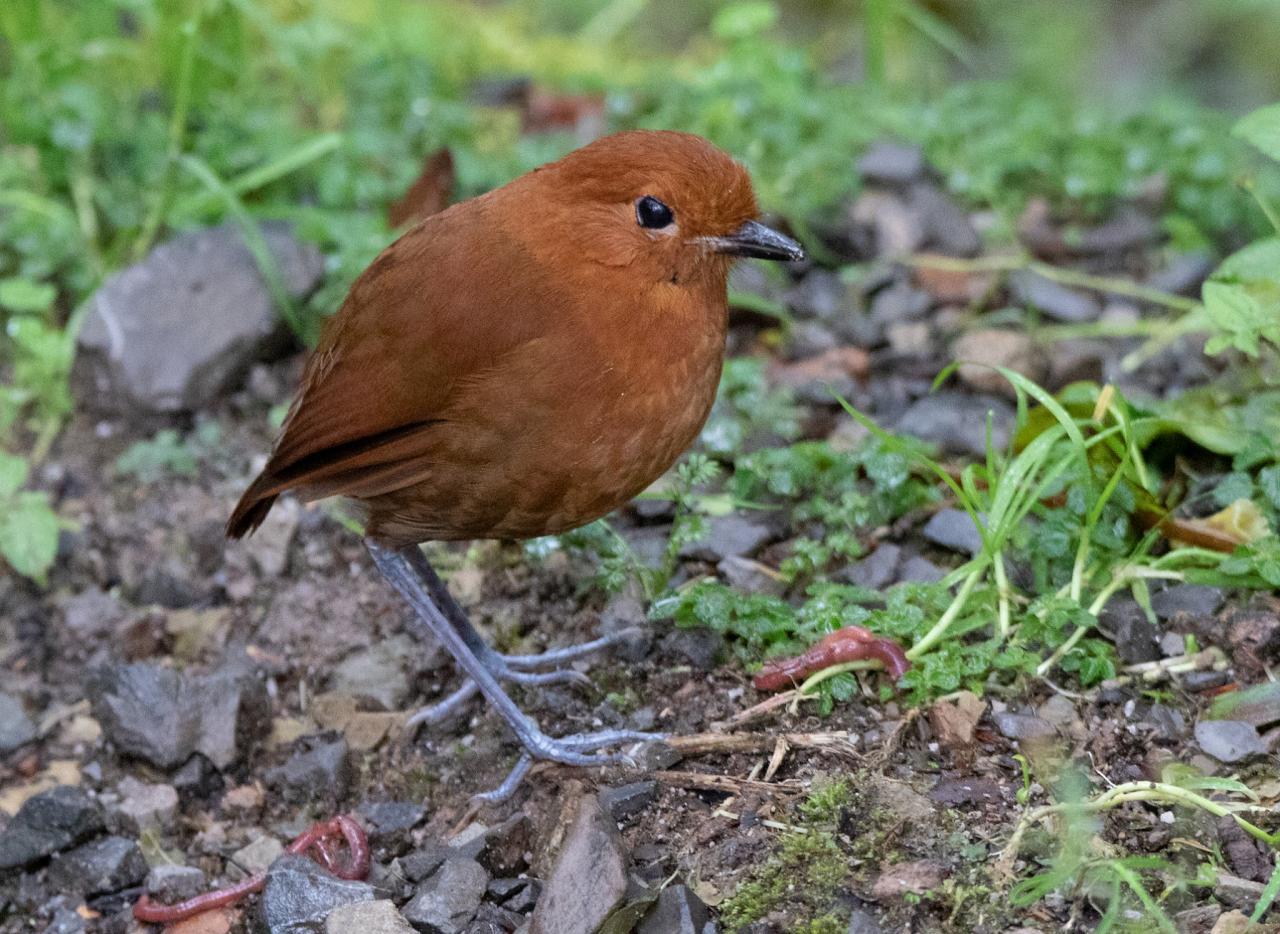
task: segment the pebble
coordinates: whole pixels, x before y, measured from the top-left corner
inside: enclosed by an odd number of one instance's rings
[[[932,328],[927,322],[898,322],[888,325],[886,329],[886,338],[890,349],[893,353],[906,357],[920,357],[929,355],[933,351]]]
[[[765,523],[756,521],[736,513],[714,517],[707,522],[707,534],[699,541],[688,544],[681,551],[681,556],[717,563],[727,557],[749,555],[767,543],[773,536],[772,529]]]
[[[1035,739],[1056,736],[1055,726],[1037,716],[1004,712],[993,712],[992,719],[998,731],[1007,738],[1015,740]]]
[[[807,274],[786,293],[786,304],[797,318],[833,322],[849,313],[852,307],[849,288],[837,273],[821,270],[815,270]]]
[[[479,863],[470,859],[455,857],[444,861],[438,870],[427,879],[404,909],[404,916],[414,928],[423,934],[460,934],[475,915],[488,885],[489,875]]]
[[[951,508],[941,510],[933,515],[922,529],[923,537],[932,543],[956,552],[975,555],[982,551],[983,545],[981,534],[969,513],[964,510]]]
[[[116,787],[121,799],[114,809],[116,813],[124,817],[129,828],[136,833],[151,828],[164,830],[171,826],[176,815],[179,800],[177,792],[172,785],[145,783],[127,775]]]
[[[626,898],[628,857],[615,824],[603,810],[595,795],[583,795],[568,805],[563,819],[568,827],[555,863],[532,915],[529,934],[594,934],[609,915]]]
[[[1009,288],[1015,300],[1039,311],[1047,317],[1066,323],[1082,323],[1097,320],[1102,310],[1101,304],[1091,296],[1071,289],[1030,270],[1017,270],[1009,276]]]
[[[208,887],[205,873],[197,867],[167,863],[161,863],[151,868],[146,878],[145,886],[148,893],[161,902],[171,904],[189,899],[202,893]]]
[[[410,684],[404,665],[416,650],[416,642],[406,634],[400,634],[380,641],[347,657],[334,668],[329,681],[329,690],[344,693],[370,701],[383,711],[400,710],[410,695]]]
[[[851,913],[847,934],[883,934],[883,929],[877,919],[871,912],[861,909],[854,909]]]
[[[1111,599],[1098,617],[1102,629],[1110,634],[1116,646],[1117,653],[1122,661],[1131,664],[1156,660],[1161,657],[1160,631],[1148,618],[1144,609],[1129,595],[1120,595]]]
[[[946,255],[965,257],[976,256],[982,249],[982,240],[967,212],[943,189],[931,183],[912,185],[908,202],[920,217],[924,231],[924,246]]]
[[[917,321],[926,317],[932,305],[932,299],[929,293],[914,286],[907,280],[899,280],[875,293],[871,301],[870,308],[871,319],[884,327],[896,323]]]
[[[1229,907],[1251,912],[1266,888],[1263,883],[1247,880],[1235,875],[1219,870],[1216,876],[1213,893],[1218,901]]]
[[[365,882],[337,879],[308,857],[289,854],[282,856],[272,864],[268,872],[260,904],[261,917],[269,934],[313,934],[322,928],[325,918],[336,908],[343,905],[374,900],[374,889]]]
[[[856,170],[865,183],[874,185],[905,186],[924,177],[926,165],[922,149],[916,145],[883,140],[871,144],[856,163]]]
[[[274,836],[263,834],[235,852],[228,861],[227,876],[235,881],[260,872],[265,872],[279,858],[284,854],[284,845]]]
[[[962,805],[972,805],[981,806],[994,804],[1002,801],[1004,797],[1000,784],[993,779],[980,777],[942,779],[930,792],[929,799],[952,808]]]
[[[1149,277],[1146,284],[1152,288],[1169,293],[1187,295],[1198,295],[1202,285],[1218,264],[1210,254],[1199,252],[1176,254],[1169,263]]]
[[[486,892],[492,900],[501,906],[517,912],[526,913],[533,908],[542,892],[542,884],[538,879],[523,878],[503,878],[491,880]]]
[[[697,671],[710,671],[717,666],[725,651],[725,641],[723,635],[716,631],[704,628],[694,629],[674,629],[660,640],[660,648],[663,653],[682,659]]]
[[[722,578],[732,587],[742,592],[756,594],[780,595],[786,590],[786,583],[777,571],[752,559],[734,555],[730,555],[718,563],[717,570]]]
[[[283,765],[269,770],[266,774],[266,781],[269,786],[277,789],[286,800],[301,803],[316,799],[323,800],[338,799],[345,795],[351,781],[351,769],[347,740],[340,738],[329,742],[322,743],[306,751],[296,753]]]
[[[80,842],[106,828],[101,808],[82,790],[75,786],[60,785],[34,796],[27,800],[0,833],[0,870],[25,867],[37,862],[53,853]]]
[[[919,555],[912,555],[903,562],[898,573],[898,582],[925,583],[935,583],[943,579],[946,575],[946,571],[931,561]]]
[[[936,444],[946,453],[974,455],[980,457],[985,455],[987,415],[992,412],[992,442],[997,450],[1005,448],[1008,442],[1013,418],[1013,410],[1007,402],[997,397],[950,391],[943,391],[923,397],[912,404],[897,421],[895,430]]]
[[[906,895],[923,895],[940,886],[944,878],[944,866],[936,860],[924,859],[892,865],[885,870],[873,885],[872,892],[877,899],[898,901]]]
[[[414,929],[390,900],[377,900],[356,902],[336,907],[325,917],[324,934],[414,934]]]
[[[405,801],[363,802],[357,809],[364,821],[371,844],[400,852],[408,847],[412,832],[426,817],[426,808],[414,802]]]
[[[37,734],[35,725],[28,716],[20,700],[7,693],[0,693],[0,755],[4,755],[32,741]]]
[[[1168,741],[1175,741],[1184,737],[1188,731],[1186,721],[1181,712],[1170,706],[1158,703],[1152,705],[1148,711],[1145,718],[1155,729],[1157,738]]]
[[[139,846],[132,840],[117,836],[109,836],[79,846],[60,855],[50,863],[49,880],[59,891],[73,891],[88,895],[110,893],[142,883],[148,873],[147,862]]]
[[[621,660],[638,663],[646,659],[652,649],[653,637],[652,627],[649,622],[645,606],[635,594],[623,592],[612,597],[600,613],[600,632],[602,636],[628,631],[629,635],[611,646],[609,651]]]
[[[650,806],[658,798],[658,782],[651,780],[646,780],[618,786],[607,786],[599,791],[599,801],[604,810],[617,822],[621,823],[640,813]]]
[[[1013,370],[1037,383],[1043,382],[1049,368],[1043,352],[1027,332],[1002,328],[979,328],[964,333],[952,344],[952,353],[955,359],[963,362],[957,372],[961,381],[979,392],[997,393],[1013,399],[1016,395],[1014,387],[995,367],[1002,367]]]
[[[711,921],[710,909],[687,885],[675,884],[662,889],[656,901],[635,928],[635,934],[702,934]]]
[[[864,191],[855,201],[850,210],[853,223],[873,229],[876,255],[882,258],[894,259],[916,253],[925,242],[926,232],[920,216],[903,198],[885,191]]]
[[[882,542],[870,555],[839,571],[834,575],[839,581],[880,591],[894,582],[902,553],[900,546],[887,542]]]
[[[1211,619],[1221,608],[1225,601],[1225,595],[1220,588],[1205,585],[1189,584],[1176,584],[1152,594],[1151,599],[1152,609],[1161,620],[1174,620],[1203,621]]]
[[[1255,726],[1243,721],[1204,719],[1196,724],[1194,731],[1196,741],[1205,753],[1223,763],[1234,763],[1268,752]]]

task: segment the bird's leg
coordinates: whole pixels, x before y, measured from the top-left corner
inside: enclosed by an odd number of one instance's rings
[[[433,598],[432,590],[443,590],[443,586],[415,545],[393,550],[371,539],[366,539],[366,546],[379,570],[413,608],[418,628],[434,636],[450,653],[461,668],[476,684],[478,689],[511,727],[529,756],[579,766],[594,766],[631,762],[621,753],[591,754],[585,751],[622,743],[662,739],[661,734],[621,730],[611,730],[554,738],[545,734],[531,718],[524,714],[503,690],[494,674],[479,656],[473,644],[484,644],[469,626],[470,635],[465,634],[440,609]],[[431,575],[426,580],[420,572],[423,568]],[[432,579],[439,584],[433,588]]]

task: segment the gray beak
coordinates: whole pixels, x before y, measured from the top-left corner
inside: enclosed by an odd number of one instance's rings
[[[731,234],[721,237],[706,237],[702,240],[716,251],[727,255],[784,261],[795,261],[805,259],[804,248],[796,241],[756,221],[747,221]]]

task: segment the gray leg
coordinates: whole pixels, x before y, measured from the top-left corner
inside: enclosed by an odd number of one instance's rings
[[[366,545],[378,569],[414,609],[418,628],[431,634],[446,648],[492,706],[506,721],[530,756],[578,766],[596,766],[631,761],[623,754],[589,754],[583,751],[621,743],[659,739],[662,735],[635,731],[613,730],[555,738],[546,735],[533,720],[524,714],[504,691],[477,651],[486,647],[469,624],[461,632],[456,620],[446,617],[434,599],[437,593],[448,593],[417,547],[391,549],[367,539]]]

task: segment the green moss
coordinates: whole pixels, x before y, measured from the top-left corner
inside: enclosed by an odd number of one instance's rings
[[[792,909],[804,915],[827,909],[836,892],[848,875],[846,859],[830,832],[796,832],[786,833],[781,839],[779,852],[757,868],[721,906],[721,918],[727,930],[735,930],[782,908]]]

